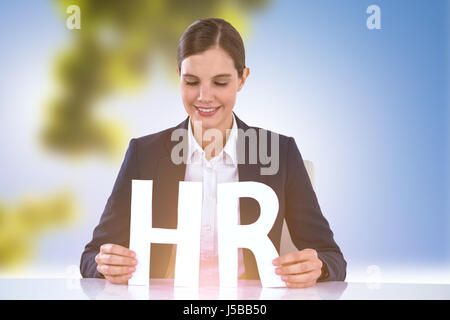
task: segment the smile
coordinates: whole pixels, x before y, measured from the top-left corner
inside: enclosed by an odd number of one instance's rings
[[[216,112],[220,107],[221,106],[217,107],[211,108],[210,107],[206,108],[195,106],[195,107],[200,115],[205,116],[209,116],[215,114]]]

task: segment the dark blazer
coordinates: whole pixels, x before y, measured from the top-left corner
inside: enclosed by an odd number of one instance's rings
[[[94,230],[92,240],[86,245],[81,257],[80,269],[83,277],[104,277],[96,269],[97,265],[95,258],[101,245],[108,243],[129,247],[131,187],[131,179],[153,180],[153,228],[177,228],[178,187],[179,181],[184,181],[186,164],[175,165],[171,160],[171,150],[180,141],[171,141],[171,132],[178,128],[188,129],[188,118],[177,126],[154,134],[131,140],[114,186],[98,225]],[[279,253],[283,219],[285,219],[293,242],[298,249],[312,248],[316,250],[328,274],[318,280],[344,280],[346,275],[346,263],[340,249],[333,238],[333,234],[326,219],[322,213],[298,148],[293,138],[279,135],[279,169],[276,175],[260,175],[260,169],[263,165],[259,160],[255,165],[248,162],[238,165],[239,181],[252,181],[261,182],[271,187],[277,195],[279,203],[279,212],[269,237]],[[170,257],[173,245],[152,245],[151,254],[151,265],[150,278],[163,278],[168,272]],[[240,197],[240,224],[251,224],[259,218],[259,204],[253,199]],[[245,279],[258,279],[259,277],[254,256],[250,250],[244,249]],[[236,117],[237,127],[245,131],[250,128],[257,130],[260,128],[250,127]],[[249,147],[247,142],[245,147],[247,160]],[[269,145],[266,150],[271,150],[269,140]]]

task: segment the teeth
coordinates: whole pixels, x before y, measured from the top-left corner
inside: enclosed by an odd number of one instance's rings
[[[217,108],[207,108],[209,109],[199,108],[198,106],[198,108],[200,111],[208,113],[211,112],[215,111]]]

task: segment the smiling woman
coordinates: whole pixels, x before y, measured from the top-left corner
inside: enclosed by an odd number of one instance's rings
[[[278,215],[268,236],[279,253],[282,226],[285,219],[292,239],[298,250],[266,263],[263,267],[273,264],[275,272],[288,287],[306,287],[314,285],[318,281],[346,279],[346,263],[327,221],[323,216],[300,153],[293,138],[281,135],[245,124],[233,112],[237,93],[242,89],[250,71],[245,65],[245,53],[243,41],[234,27],[222,19],[211,18],[196,21],[187,28],[179,42],[177,71],[180,77],[181,96],[188,118],[179,125],[157,133],[131,140],[125,159],[99,224],[94,231],[93,239],[86,246],[81,259],[81,272],[84,277],[103,277],[113,283],[126,283],[133,275],[139,262],[135,252],[129,249],[130,239],[130,213],[132,180],[153,180],[152,224],[149,228],[178,229],[178,187],[180,181],[196,181],[202,183],[202,202],[200,246],[200,284],[218,285],[218,268],[217,184],[244,181],[253,181],[266,184],[275,191],[279,204]],[[150,278],[173,277],[176,249],[176,245],[164,245],[151,248]],[[254,223],[260,217],[260,208],[257,202],[248,198],[240,198],[235,212],[228,212],[242,225]],[[259,279],[258,267],[252,252],[241,247],[238,251],[239,278],[244,279]],[[180,130],[184,131],[187,143],[186,162],[175,162],[171,155],[177,144],[171,137]],[[276,171],[265,174],[262,170],[269,164],[266,157],[262,157],[270,148],[272,157],[276,153]],[[216,146],[209,152],[211,143]],[[218,135],[209,133],[214,130]]]

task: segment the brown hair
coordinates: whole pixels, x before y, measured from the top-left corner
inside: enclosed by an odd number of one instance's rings
[[[239,77],[242,77],[245,66],[245,52],[243,40],[237,30],[229,23],[223,19],[215,18],[207,18],[198,20],[191,24],[184,32],[179,41],[177,57],[178,68],[181,69],[181,64],[184,59],[192,55],[201,53],[217,45],[229,54],[233,61]]]

